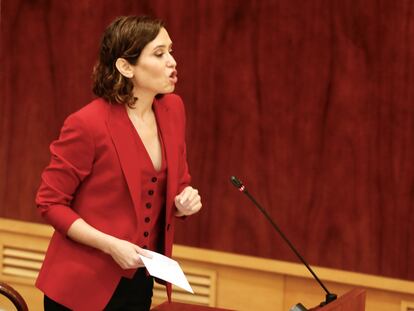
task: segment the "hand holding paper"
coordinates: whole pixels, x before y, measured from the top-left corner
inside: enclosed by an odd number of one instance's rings
[[[171,283],[189,292],[194,293],[189,283],[177,261],[158,253],[151,251],[147,251],[152,254],[152,258],[150,258],[140,255],[140,257],[148,271],[150,275]]]

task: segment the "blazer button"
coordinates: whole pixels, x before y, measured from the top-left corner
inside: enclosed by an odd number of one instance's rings
[[[152,177],[151,181],[154,183],[157,181],[157,177]]]
[[[147,202],[149,203],[146,203],[146,208],[150,209],[152,207],[151,203]]]
[[[149,195],[153,195],[154,193],[154,191],[153,190],[149,190],[148,193]]]
[[[146,217],[145,220],[146,223],[149,223],[150,221],[150,217]]]
[[[145,231],[144,233],[144,237],[148,237],[149,236],[149,232]]]

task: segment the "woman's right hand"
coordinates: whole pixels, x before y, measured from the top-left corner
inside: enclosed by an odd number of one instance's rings
[[[111,237],[108,242],[108,247],[106,251],[115,261],[122,269],[133,269],[145,266],[144,265],[139,255],[142,255],[149,258],[153,258],[152,257],[151,253],[144,249],[128,241],[119,239],[114,237]]]

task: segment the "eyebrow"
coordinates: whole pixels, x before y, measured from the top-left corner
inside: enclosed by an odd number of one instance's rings
[[[153,50],[155,50],[159,48],[164,48],[167,46],[165,45],[158,45],[154,47]],[[173,44],[172,41],[169,45],[170,48]]]

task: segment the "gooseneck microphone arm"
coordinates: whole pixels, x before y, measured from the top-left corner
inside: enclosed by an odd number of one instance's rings
[[[267,212],[255,199],[247,190],[241,181],[236,177],[232,175],[231,180],[232,184],[241,192],[245,194],[263,214],[271,224],[272,226],[279,234],[289,246],[291,249],[306,267],[315,279],[324,290],[326,293],[326,298],[325,302],[322,302],[321,305],[324,305],[329,303],[337,298],[337,295],[330,292],[320,280],[305,260],[300,254],[289,240],[272,219]]]

